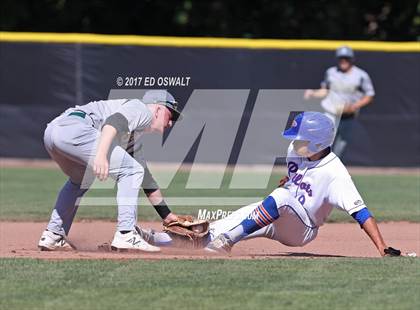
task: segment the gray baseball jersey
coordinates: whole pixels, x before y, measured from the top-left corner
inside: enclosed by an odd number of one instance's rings
[[[87,104],[70,109],[71,110],[79,110],[87,113],[95,123],[95,128],[101,129],[106,119],[111,115],[117,113],[121,113],[128,121],[128,127],[130,131],[141,131],[151,126],[152,115],[150,111],[143,102],[137,99],[119,99],[115,100],[108,100],[94,101]]]
[[[106,118],[115,113],[120,113],[127,118],[129,125],[129,130],[132,132],[120,136],[119,144],[143,166],[145,170],[145,175],[142,186],[144,188],[150,189],[159,188],[149,171],[144,156],[141,140],[140,138],[144,129],[150,127],[152,116],[151,112],[144,103],[137,99],[118,99],[116,100],[108,100],[94,101],[82,106],[77,106],[74,109],[86,112],[93,120],[96,128],[102,128]]]
[[[58,118],[67,116],[70,113],[74,111],[82,111],[86,113],[93,122],[93,127],[100,130],[109,116],[116,113],[122,114],[128,121],[128,127],[130,132],[128,132],[119,136],[119,144],[131,154],[139,152],[141,148],[141,143],[139,140],[143,130],[151,126],[152,115],[150,111],[143,102],[137,99],[116,99],[114,100],[107,100],[93,101],[85,105],[77,106],[68,109]],[[143,156],[140,153],[139,156]]]
[[[321,87],[329,89],[329,95],[323,100],[322,105],[329,113],[330,107],[332,107],[347,104],[353,104],[365,96],[374,96],[375,94],[374,88],[371,80],[367,72],[354,65],[348,72],[342,72],[335,66],[330,68],[326,71],[324,79],[321,83]]]

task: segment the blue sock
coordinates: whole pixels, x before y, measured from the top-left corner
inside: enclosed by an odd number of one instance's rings
[[[86,193],[87,189],[82,189],[79,184],[76,184],[68,180],[63,187],[60,192],[57,199],[55,207],[52,213],[50,221],[48,225],[47,229],[55,233],[63,235],[68,235],[69,231],[78,208],[77,199],[81,197]]]
[[[270,224],[276,220],[279,216],[279,215],[276,203],[273,197],[269,196],[255,209],[238,225],[226,233],[224,234],[235,243],[256,231]]]

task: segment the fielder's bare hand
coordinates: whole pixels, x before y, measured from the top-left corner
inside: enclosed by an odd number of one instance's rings
[[[109,164],[108,159],[104,156],[99,154],[95,157],[93,165],[93,170],[95,175],[100,181],[104,181],[108,178],[109,170]]]
[[[95,175],[100,181],[104,181],[108,178],[109,170],[109,162],[107,157],[109,152],[110,147],[113,140],[117,134],[117,130],[113,127],[109,125],[105,125],[102,129],[99,143],[97,148],[97,152],[94,161],[93,166],[93,170]]]
[[[166,226],[173,222],[177,222],[178,220],[178,216],[176,214],[172,213],[171,213],[164,219],[163,220],[163,225]]]

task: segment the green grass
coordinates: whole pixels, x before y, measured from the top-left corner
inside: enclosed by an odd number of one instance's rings
[[[161,260],[157,261],[137,260],[122,261],[92,260],[49,261],[30,259],[0,259],[0,309],[168,309],[336,309],[416,309],[420,307],[419,291],[420,287],[420,260],[407,258],[372,259],[321,258],[317,259],[292,259],[236,261],[228,260]],[[65,180],[63,173],[53,169],[1,168],[0,173],[0,220],[47,220],[58,192]],[[380,220],[399,220],[420,221],[419,177],[413,176],[372,176],[355,176],[355,182],[371,210]],[[224,185],[221,190],[183,190],[187,174],[180,174],[164,193],[169,196],[202,196],[231,195],[257,197],[264,197],[270,190],[239,190],[231,191]],[[80,209],[78,218],[97,219],[116,219],[116,206],[87,206]],[[139,218],[153,220],[158,218],[150,207],[141,207]],[[116,190],[91,190],[89,197],[103,196],[112,197]],[[174,212],[197,214],[197,208],[174,206]],[[334,212],[330,220],[335,221],[353,220],[342,213]],[[274,175],[270,182],[270,187],[274,187],[279,175]],[[213,174],[209,173],[202,176],[211,178]]]
[[[120,261],[47,261],[28,259],[0,259],[0,309],[155,309],[277,309],[281,308],[296,309],[418,309],[420,305],[419,295],[420,261],[416,259],[404,258],[391,259],[315,259],[297,260],[293,259],[240,261],[224,260],[178,260],[146,261],[142,260]]]
[[[0,220],[29,220],[44,221],[48,219],[57,194],[66,179],[59,170],[34,168],[1,168],[0,173]],[[408,176],[362,175],[353,177],[355,182],[369,208],[378,219],[384,221],[397,221],[402,220],[420,222],[420,178],[414,175]],[[282,175],[272,175],[268,189],[240,190],[230,190],[225,182],[220,190],[213,190],[193,189],[185,190],[185,183],[188,176],[186,173],[180,173],[165,192],[165,196],[176,197],[183,195],[191,197],[229,197],[233,196],[242,197],[258,197],[262,198],[270,192]],[[79,209],[78,219],[115,219],[116,213],[116,206],[84,206]],[[198,209],[203,208],[210,210],[219,209],[219,206],[202,206],[198,207],[184,206],[172,206],[173,211],[180,214],[187,213],[197,215]],[[142,206],[139,211],[139,218],[146,220],[157,220],[158,218],[154,210],[149,206]],[[87,197],[112,197],[116,194],[114,189],[101,190],[97,189],[88,192]],[[354,221],[346,214],[335,210],[328,221]],[[211,178],[213,173],[203,173],[203,178]],[[229,206],[222,209],[232,210],[240,206]],[[252,173],[242,175],[246,177],[252,177]],[[142,195],[143,202],[146,199]]]

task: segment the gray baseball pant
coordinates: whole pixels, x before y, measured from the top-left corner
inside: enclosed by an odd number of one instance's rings
[[[92,120],[88,116],[84,118],[77,116],[70,116],[63,114],[55,119],[48,125],[44,135],[44,144],[52,159],[59,165],[61,169],[69,178],[61,190],[59,194],[53,211],[47,229],[55,233],[63,235],[68,234],[79,204],[80,199],[88,189],[95,179],[92,169],[92,165],[96,152],[96,148],[100,135],[100,131],[94,128]],[[113,144],[109,153],[109,175],[117,181],[117,188],[118,220],[117,231],[134,230],[137,220],[138,193],[142,183],[144,174],[144,168],[120,146]]]

